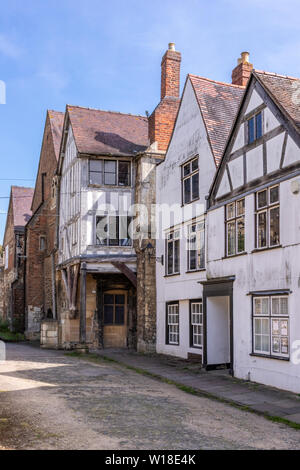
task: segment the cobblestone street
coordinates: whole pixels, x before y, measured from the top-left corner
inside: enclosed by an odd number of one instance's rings
[[[96,364],[74,357],[67,356],[59,351],[42,350],[25,344],[9,344],[7,348],[7,362],[0,364],[0,447],[11,449],[197,449],[300,449],[300,431],[292,429],[283,424],[272,422],[264,418],[209,399],[191,395],[172,386],[129,370],[119,365],[103,360]]]

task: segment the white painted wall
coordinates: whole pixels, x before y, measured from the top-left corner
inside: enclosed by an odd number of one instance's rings
[[[300,186],[300,176],[286,180],[280,183],[280,240],[283,247],[251,254],[255,246],[254,233],[255,229],[254,206],[254,194],[246,195],[245,206],[245,218],[246,248],[247,254],[222,260],[225,254],[225,246],[224,233],[220,234],[219,228],[224,224],[224,206],[207,212],[207,223],[209,228],[207,244],[208,248],[207,277],[236,276],[233,285],[234,371],[236,376],[245,380],[250,376],[251,380],[300,393],[300,367],[291,360],[287,361],[251,356],[252,348],[252,315],[251,297],[248,293],[252,291],[257,291],[283,289],[290,289],[292,293],[289,296],[290,330],[290,346],[295,341],[300,340],[300,317],[298,313],[298,307],[300,303],[300,290],[299,286],[300,272],[300,194],[292,194],[292,181],[298,181]]]
[[[157,166],[157,181],[156,192],[158,205],[164,204],[166,207],[177,204],[180,208],[173,221],[164,215],[160,224],[157,216],[157,242],[156,257],[164,255],[164,266],[157,262],[157,352],[186,358],[189,352],[196,354],[201,354],[203,350],[196,348],[190,348],[189,327],[189,299],[200,299],[202,295],[202,287],[198,282],[205,279],[205,271],[191,273],[187,273],[187,256],[185,230],[195,216],[199,220],[203,217],[206,206],[205,197],[208,193],[216,168],[207,137],[206,131],[191,83],[188,80],[184,93],[173,136],[164,162]],[[199,189],[200,199],[193,203],[181,207],[181,165],[199,154]],[[165,234],[174,224],[181,230],[180,255],[180,275],[165,277]],[[166,317],[166,303],[170,301],[179,301],[180,341],[179,346],[167,345],[165,329]]]

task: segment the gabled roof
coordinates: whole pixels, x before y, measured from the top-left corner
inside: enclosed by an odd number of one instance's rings
[[[143,151],[149,146],[148,133],[148,120],[146,117],[127,114],[123,114],[116,112],[93,109],[67,105],[67,109],[77,149],[79,153],[95,155],[105,155],[128,156]]]
[[[245,89],[245,87],[216,81],[190,74],[188,75],[193,86],[207,131],[208,136],[216,164],[218,166],[222,157],[225,146]]]
[[[50,124],[52,136],[55,153],[55,155],[58,162],[60,147],[62,134],[64,119],[64,114],[65,113],[52,110],[48,110],[48,113]]]
[[[292,77],[262,71],[254,70],[253,74],[260,81],[263,86],[269,93],[269,94],[279,106],[290,118],[293,121],[294,125],[300,129],[300,79]]]
[[[13,217],[13,222],[14,228],[19,228],[24,227],[29,220],[32,214],[31,210],[32,196],[33,198],[34,188],[21,187],[15,186],[11,186],[11,197]]]

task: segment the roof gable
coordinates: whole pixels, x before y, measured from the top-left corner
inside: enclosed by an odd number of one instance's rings
[[[225,146],[239,106],[244,93],[245,87],[219,82],[205,78],[189,74],[188,76],[191,80],[207,131],[207,133],[215,160],[217,166],[219,165],[222,155]]]
[[[15,229],[19,229],[25,227],[25,226],[31,217],[32,213],[31,210],[31,206],[34,189],[25,187],[12,186],[11,190],[11,194],[13,217],[13,224]]]
[[[58,162],[62,134],[64,119],[64,114],[65,113],[52,110],[48,110],[48,115],[50,124],[51,132],[54,148],[56,159]]]
[[[253,71],[225,148],[221,163],[216,174],[210,190],[209,201],[210,206],[221,200],[228,199],[240,194],[246,190],[252,190],[261,184],[271,181],[296,169],[300,169],[300,142],[299,111],[295,105],[295,93],[299,88],[300,80],[289,77],[280,76],[264,72]],[[263,112],[263,136],[251,143],[247,143],[247,120],[259,112]]]
[[[67,110],[75,141],[78,152],[83,154],[100,155],[131,156],[146,149],[149,143],[148,136],[148,120],[146,117],[99,110],[68,105]]]

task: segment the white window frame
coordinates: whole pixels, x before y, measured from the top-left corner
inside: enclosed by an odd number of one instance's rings
[[[204,335],[203,328],[203,304],[202,300],[197,300],[193,301],[190,301],[190,332],[191,336],[190,341],[190,347],[191,347],[199,349],[203,349],[203,342],[204,338],[203,333]],[[199,311],[200,312],[193,312],[193,306],[196,306],[194,305],[200,306]],[[196,344],[194,341],[195,336],[196,337],[200,338],[200,342]],[[196,321],[198,316],[200,321]],[[201,332],[198,331],[200,330]]]
[[[205,257],[206,257],[205,234],[205,220],[194,222],[188,225],[187,244],[187,255],[188,267],[187,265],[188,272],[191,272],[200,270],[205,269],[206,262]],[[203,236],[203,240],[204,258],[203,265],[200,265],[199,258],[200,258],[201,248],[197,245],[197,233],[201,233],[200,237]],[[190,253],[192,251],[196,251],[196,267],[191,269],[191,264]],[[191,240],[194,235],[196,238],[196,242],[195,240],[196,248],[191,251]],[[192,231],[193,227],[197,227],[195,231]]]
[[[190,204],[191,203],[199,199],[200,195],[199,186],[199,157],[197,156],[188,161],[188,162],[184,163],[181,168],[181,175],[182,197],[182,205]],[[197,173],[198,175],[198,193],[197,197],[193,198],[192,191],[192,179]],[[190,200],[186,202],[185,199],[184,184],[186,180],[187,180],[190,179]],[[189,174],[188,175],[184,175],[184,168],[188,166],[189,165],[191,170]],[[197,160],[197,168],[194,170],[192,170],[192,163]]]
[[[172,302],[174,303],[168,303],[167,306],[167,344],[172,345],[178,346],[179,344],[179,303]]]
[[[290,323],[289,304],[289,300],[288,295],[271,295],[267,296],[254,296],[253,299],[252,330],[253,332],[253,353],[267,357],[271,357],[289,359],[290,355]],[[269,350],[267,351],[260,350],[255,348],[255,336],[268,336],[269,340]],[[279,299],[279,301],[283,299],[287,299],[287,312],[285,313],[280,312],[275,314],[273,311],[273,300]],[[268,313],[256,313],[255,306],[255,301],[261,299],[268,299]],[[268,335],[261,333],[257,333],[255,329],[255,320],[264,320],[268,320]],[[278,338],[280,347],[280,352],[273,351],[273,338]],[[273,334],[273,324],[274,320],[280,322],[279,327],[278,334]],[[282,334],[281,322],[287,322],[286,335]],[[282,352],[283,339],[287,339],[287,348],[288,352]]]

